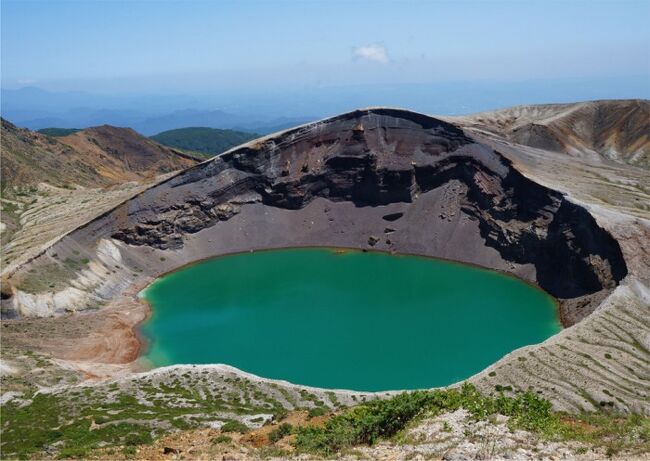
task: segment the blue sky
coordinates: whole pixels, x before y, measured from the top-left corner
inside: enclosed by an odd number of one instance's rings
[[[482,80],[507,81],[573,78],[602,78],[650,75],[650,1],[472,1],[436,2],[414,1],[86,1],[56,1],[2,0],[2,87],[11,88],[32,85],[47,89],[116,92],[161,91],[202,91],[237,89],[268,91],[294,86],[306,87],[366,84],[421,83]]]

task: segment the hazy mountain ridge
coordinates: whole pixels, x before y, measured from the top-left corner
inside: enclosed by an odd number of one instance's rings
[[[167,130],[192,126],[207,126],[213,128],[226,128],[266,134],[300,124],[362,107],[379,106],[402,107],[428,114],[461,115],[524,104],[559,103],[610,98],[650,98],[647,75],[623,78],[591,79],[528,80],[519,82],[471,81],[399,84],[384,84],[296,87],[250,91],[213,88],[201,92],[134,94],[123,93],[105,94],[77,91],[50,91],[34,87],[15,89],[2,88],[2,115],[18,126],[34,129],[50,127],[75,128],[106,124],[130,127],[148,136]]]
[[[103,125],[128,126],[148,137],[167,130],[198,126],[223,129],[231,129],[264,134],[300,124],[319,117],[302,115],[286,116],[279,112],[269,109],[268,104],[263,107],[256,103],[251,107],[241,107],[229,99],[217,96],[211,97],[201,97],[189,95],[144,95],[140,96],[95,94],[83,92],[53,92],[34,87],[28,87],[14,90],[2,89],[2,113],[4,118],[12,120],[15,125],[33,130],[54,127],[67,129]]]

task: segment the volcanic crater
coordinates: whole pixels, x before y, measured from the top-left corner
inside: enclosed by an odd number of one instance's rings
[[[402,110],[372,109],[356,111],[254,141],[193,167],[144,192],[101,217],[69,234],[29,264],[50,266],[53,271],[65,260],[81,253],[93,262],[70,284],[97,302],[106,302],[134,279],[133,274],[156,275],[195,260],[239,251],[298,246],[324,246],[362,248],[439,257],[509,272],[536,284],[561,301],[562,321],[567,327],[589,314],[598,300],[628,273],[617,241],[598,225],[590,213],[561,194],[524,177],[506,158],[453,125],[434,118]],[[80,307],[78,296],[53,296],[45,315]],[[31,294],[16,298],[15,311],[29,314]],[[30,272],[14,274],[15,286]]]
[[[161,275],[198,260],[233,253],[287,247],[337,247],[420,255],[452,260],[510,273],[545,290],[559,301],[560,319],[566,328],[588,317],[627,275],[628,269],[618,241],[597,223],[591,212],[564,194],[529,179],[509,158],[474,132],[443,120],[400,109],[374,108],[358,110],[257,139],[185,170],[149,188],[61,238],[7,277],[12,292],[3,294],[3,316],[49,316],[84,310],[113,313],[95,326],[102,333],[73,346],[61,343],[58,351],[63,358],[105,362],[130,362],[137,354],[139,341],[131,329],[146,316],[146,308],[136,300],[137,292]],[[63,281],[56,289],[25,290],[34,276]]]

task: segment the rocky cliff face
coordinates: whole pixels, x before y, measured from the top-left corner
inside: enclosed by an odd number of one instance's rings
[[[66,237],[11,278],[18,290],[29,284],[30,275],[44,268],[65,273],[75,291],[74,297],[40,292],[22,294],[22,302],[15,295],[7,312],[33,313],[32,304],[48,302],[48,313],[106,301],[143,275],[154,276],[194,260],[237,251],[288,246],[345,246],[420,254],[462,261],[509,272],[537,284],[563,301],[564,324],[572,324],[591,312],[604,293],[614,288],[628,272],[618,244],[586,211],[563,196],[526,178],[504,157],[451,124],[416,113],[389,109],[372,109],[353,112],[254,141],[187,170],[150,189]],[[60,261],[75,260],[75,254],[88,260],[87,266],[72,268]]]

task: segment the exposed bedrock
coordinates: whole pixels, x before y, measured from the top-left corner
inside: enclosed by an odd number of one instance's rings
[[[155,276],[197,259],[239,251],[287,246],[343,246],[420,254],[462,261],[513,273],[540,286],[561,300],[564,324],[576,323],[590,313],[601,299],[625,277],[627,269],[617,241],[598,225],[588,211],[556,192],[525,178],[506,158],[449,123],[408,111],[388,109],[360,110],[256,140],[189,169],[148,190],[70,234],[12,276],[19,293],[4,303],[5,311],[39,315],[105,303],[141,276]],[[68,275],[67,295],[27,289],[31,275],[45,267]],[[68,262],[76,257],[90,261],[78,268]],[[39,303],[47,303],[46,310],[34,307]]]

